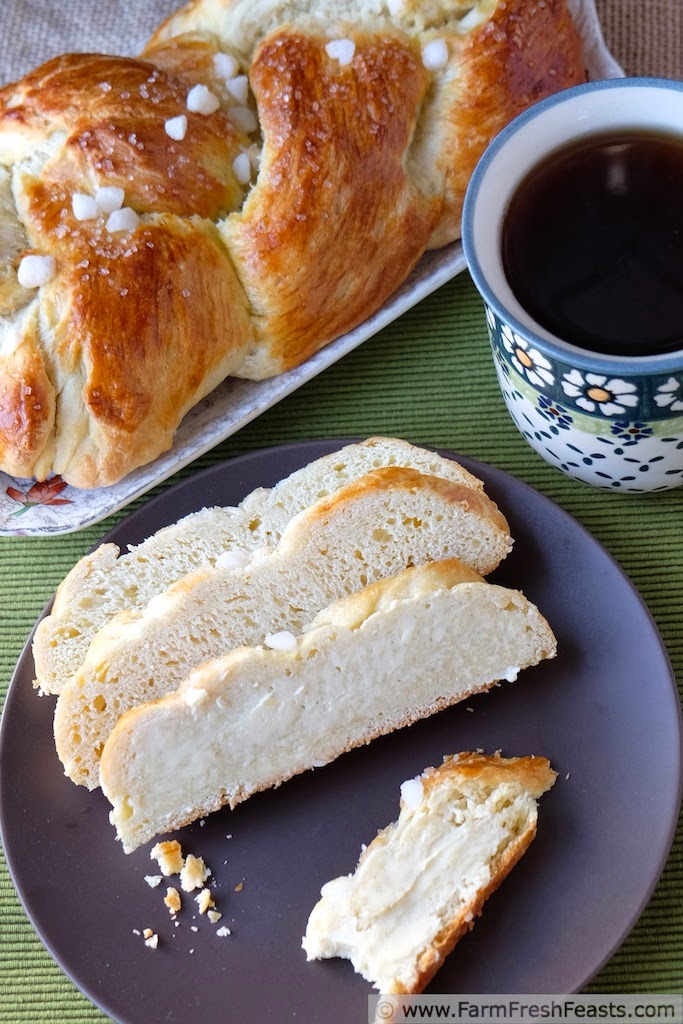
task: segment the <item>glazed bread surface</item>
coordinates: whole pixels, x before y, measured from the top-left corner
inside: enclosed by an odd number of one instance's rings
[[[489,140],[516,114],[543,96],[584,80],[580,38],[562,0],[424,0],[287,0],[198,0],[164,24],[139,59],[78,53],[56,59],[0,91],[0,467],[19,477],[59,475],[79,488],[108,485],[168,449],[183,415],[229,374],[260,380],[290,369],[373,314],[408,275],[426,249],[457,238],[466,181]],[[103,189],[121,189],[124,223],[102,206],[84,215]],[[22,274],[27,255],[39,260],[38,276]]]
[[[93,635],[119,612],[140,609],[182,577],[199,568],[212,567],[222,554],[250,555],[264,545],[277,546],[288,522],[300,511],[372,469],[394,466],[409,468],[481,491],[483,484],[454,461],[398,439],[374,437],[314,461],[269,489],[257,488],[236,507],[212,507],[190,515],[160,531],[122,555],[115,544],[104,544],[80,560],[58,588],[52,611],[39,625],[32,644],[38,686],[43,693],[59,693],[83,662]]]
[[[463,582],[461,563],[448,562],[412,568],[350,596],[320,613],[286,651],[259,647],[241,648],[194,670],[177,692],[130,710],[118,722],[104,745],[100,766],[100,784],[113,806],[111,819],[127,853],[157,834],[173,830],[226,804],[233,807],[257,791],[272,787],[310,768],[325,765],[344,752],[411,723],[489,687],[502,678],[514,679],[520,669],[555,655],[555,638],[543,617],[520,593],[479,581]]]
[[[158,69],[152,62],[87,54],[59,57],[0,93],[0,180],[10,183],[12,202],[0,202],[0,241],[9,233],[10,252],[0,252],[0,377],[0,468],[20,478],[58,473],[79,488],[110,484],[170,447],[176,428],[186,412],[242,363],[253,331],[247,300],[217,226],[219,216],[244,193],[232,170],[233,159],[249,141],[228,118],[229,103],[209,116],[189,113],[185,140],[173,143],[164,130],[165,121],[184,110],[191,79]],[[73,209],[74,195],[94,197],[100,187],[123,189],[126,206],[140,216],[133,230],[110,231],[106,214],[79,221]],[[53,276],[36,290],[18,283],[21,256],[34,254],[53,261]],[[215,46],[203,44],[208,81]]]
[[[399,820],[385,829],[366,847],[354,873],[326,883],[308,921],[303,947],[309,960],[343,957],[351,961],[355,970],[384,994],[421,993],[461,937],[471,929],[485,902],[525,852],[536,833],[538,798],[555,784],[556,774],[544,757],[505,758],[467,752],[445,758],[441,767],[425,769],[422,775],[403,784]]]
[[[205,568],[185,577],[136,613],[120,613],[94,637],[84,663],[59,694],[55,716],[55,735],[58,754],[70,779],[91,788],[98,785],[97,767],[102,748],[118,717],[131,707],[175,690],[193,668],[238,646],[262,642],[267,635],[283,631],[300,632],[328,603],[409,566],[449,558],[459,558],[477,572],[488,573],[508,554],[511,544],[506,520],[483,491],[404,468],[392,467],[373,471],[319,501],[290,521],[276,550],[262,549],[244,568]]]

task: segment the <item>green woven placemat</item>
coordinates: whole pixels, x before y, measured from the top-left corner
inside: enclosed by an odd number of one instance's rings
[[[454,450],[492,464],[528,482],[572,513],[614,554],[642,594],[660,628],[679,680],[683,673],[683,489],[649,496],[614,494],[575,483],[546,465],[524,442],[509,419],[495,381],[480,300],[466,274],[445,287],[379,335],[154,492],[158,493],[200,468],[253,449],[303,439],[383,433]],[[3,862],[0,868],[0,1023],[106,1020],[75,988],[46,953],[22,911]],[[32,625],[57,584],[77,559],[126,513],[119,513],[103,524],[63,538],[0,538],[0,676],[3,697],[14,665]],[[683,839],[680,831],[656,893],[630,936],[589,988],[597,992],[680,991],[683,987]]]

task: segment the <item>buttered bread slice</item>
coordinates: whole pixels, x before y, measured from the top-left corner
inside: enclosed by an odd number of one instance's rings
[[[37,684],[44,693],[58,693],[82,664],[94,634],[119,612],[144,608],[151,599],[197,568],[212,567],[222,554],[250,554],[264,545],[277,545],[289,521],[302,510],[373,469],[394,466],[409,468],[481,491],[484,484],[456,462],[399,439],[376,437],[345,447],[298,470],[271,489],[259,488],[249,494],[238,507],[212,507],[187,516],[121,555],[116,544],[104,544],[80,560],[59,586],[51,613],[38,626],[33,645]]]
[[[463,582],[463,566],[455,561],[413,568],[331,605],[298,638],[290,637],[285,651],[258,647],[242,648],[195,670],[176,693],[132,709],[119,720],[105,744],[100,767],[100,783],[113,808],[111,819],[127,853],[156,835],[182,826],[225,804],[233,807],[257,791],[275,786],[310,768],[325,765],[344,752],[447,707],[555,654],[555,638],[539,611],[519,593],[478,580]]]
[[[342,957],[350,960],[355,970],[384,994],[420,993],[464,934],[471,929],[487,898],[499,885],[526,850],[536,833],[538,798],[553,786],[556,776],[545,757],[506,758],[469,753],[444,758],[444,763],[403,784],[399,820],[379,833],[364,852],[354,873],[328,882],[310,916],[303,944],[308,960]]]
[[[131,707],[175,690],[193,668],[240,645],[260,643],[269,634],[285,630],[298,632],[332,601],[411,565],[457,557],[480,573],[490,572],[508,552],[511,544],[507,522],[483,491],[405,468],[394,467],[375,470],[310,507],[290,521],[275,552],[260,555],[242,568],[206,568],[184,578],[141,611],[119,615],[95,636],[83,665],[59,695],[55,717],[55,735],[58,754],[70,779],[91,788],[97,785],[99,755],[118,717]]]

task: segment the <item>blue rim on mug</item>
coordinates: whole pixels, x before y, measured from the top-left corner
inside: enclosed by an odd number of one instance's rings
[[[664,374],[681,370],[683,343],[679,352],[627,358],[605,355],[574,346],[561,338],[550,339],[516,317],[513,312],[506,308],[490,285],[479,261],[475,239],[474,220],[479,194],[485,177],[492,163],[513,137],[529,123],[551,109],[573,101],[577,97],[603,91],[642,88],[662,89],[683,93],[683,82],[669,79],[642,77],[631,77],[591,82],[563,90],[539,102],[520,114],[501,131],[489,145],[477,165],[470,181],[464,201],[462,221],[462,244],[470,273],[479,293],[492,311],[513,330],[523,335],[541,352],[567,362],[578,360],[589,370],[610,374],[627,372],[631,375],[639,373]]]

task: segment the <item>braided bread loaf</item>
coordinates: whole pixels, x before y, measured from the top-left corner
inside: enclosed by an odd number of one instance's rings
[[[425,250],[458,238],[462,200],[470,172],[491,136],[534,100],[584,79],[579,36],[561,0],[195,0],[161,26],[140,59],[78,54],[57,58],[0,92],[0,469],[21,478],[59,473],[76,487],[106,486],[168,449],[182,416],[229,374],[260,380],[291,368],[371,315],[403,281]]]

